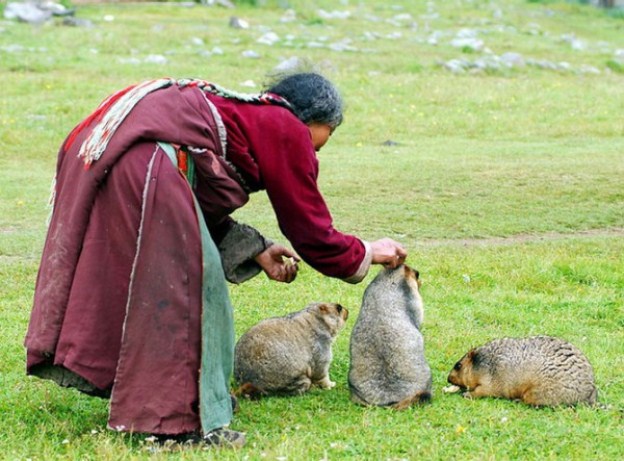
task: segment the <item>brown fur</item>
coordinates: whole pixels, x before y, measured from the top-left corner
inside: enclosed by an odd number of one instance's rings
[[[272,394],[295,395],[306,393],[313,384],[323,388],[332,388],[336,384],[329,379],[329,368],[332,358],[331,346],[336,336],[342,329],[348,317],[348,310],[336,303],[312,303],[302,310],[282,317],[277,317],[264,320],[254,326],[241,336],[235,349],[234,377],[239,385],[236,394],[254,398]]]
[[[497,397],[520,400],[529,405],[540,406],[574,405],[580,403],[595,405],[597,397],[592,366],[581,351],[571,344],[560,339],[546,336],[536,336],[527,338],[504,338],[495,340],[471,350],[458,361],[448,375],[449,382],[466,390],[464,396],[472,398],[485,397]]]
[[[244,397],[253,400],[259,400],[262,396],[266,395],[266,392],[256,387],[250,382],[246,382],[236,388],[233,394],[237,397]]]

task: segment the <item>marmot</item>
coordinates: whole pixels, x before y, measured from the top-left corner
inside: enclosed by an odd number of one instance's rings
[[[421,403],[431,400],[432,373],[424,355],[424,341],[420,329],[423,318],[423,304],[419,289],[420,284],[419,273],[406,265],[402,265],[395,269],[382,269],[366,289],[363,296],[362,306],[350,338],[350,366],[348,379],[352,401],[364,405],[388,406],[398,409],[408,408],[412,403]]]
[[[546,336],[535,336],[524,338],[503,338],[494,340],[482,346],[472,349],[457,362],[448,377],[448,382],[466,390],[464,397],[499,397],[511,399],[518,399],[529,405],[541,406],[573,405],[580,403],[594,405],[597,400],[597,393],[592,366],[580,350],[568,342],[557,338]]]
[[[338,333],[342,330],[348,317],[348,310],[339,304],[333,303],[311,303],[305,308],[282,317],[265,319],[251,328],[241,336],[235,347],[234,376],[239,386],[237,394],[252,397],[271,394],[294,395],[304,394],[313,384],[323,388],[332,388],[336,384],[329,379],[329,369],[332,358],[331,346]]]

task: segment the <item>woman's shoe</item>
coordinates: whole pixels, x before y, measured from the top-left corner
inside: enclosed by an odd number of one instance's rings
[[[246,443],[246,437],[244,433],[223,428],[218,428],[206,434],[202,437],[203,442],[208,446],[230,448],[241,448]]]
[[[160,445],[168,447],[175,445],[179,445],[191,447],[237,448],[244,446],[246,438],[244,433],[224,428],[217,428],[202,436],[199,432],[194,432],[172,435],[167,435],[163,434],[155,435],[153,440]]]

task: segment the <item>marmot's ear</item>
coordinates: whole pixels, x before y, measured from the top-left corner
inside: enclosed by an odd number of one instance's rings
[[[406,278],[414,278],[420,285],[420,275],[419,271],[405,264],[403,266],[404,270],[404,274]]]
[[[473,366],[477,366],[480,364],[481,358],[480,354],[478,353],[477,349],[474,349],[470,350],[467,356],[467,358],[471,361]]]
[[[420,274],[418,270],[414,270],[415,274],[416,281],[419,288],[419,290],[422,286],[422,282],[423,283],[421,279],[420,278]]]
[[[323,303],[319,305],[319,310],[322,314],[326,314],[328,313],[330,309],[328,305],[324,303]]]

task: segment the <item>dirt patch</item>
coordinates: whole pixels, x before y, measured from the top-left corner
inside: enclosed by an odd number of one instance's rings
[[[418,244],[424,246],[440,246],[449,245],[469,247],[482,246],[500,246],[540,242],[555,241],[573,238],[612,237],[624,237],[624,228],[615,228],[613,229],[595,229],[566,233],[552,232],[540,234],[520,234],[507,237],[473,238],[475,239],[451,239],[429,240],[419,240]]]

